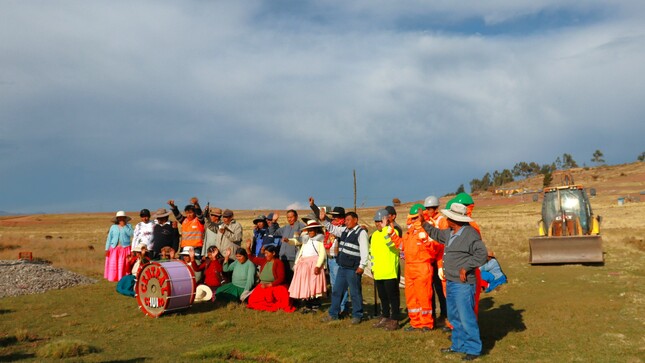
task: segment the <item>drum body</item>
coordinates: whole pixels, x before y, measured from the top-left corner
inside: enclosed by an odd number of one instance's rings
[[[192,268],[179,261],[169,261],[167,262],[152,262],[143,266],[138,273],[135,288],[135,294],[140,309],[147,315],[153,317],[158,317],[163,314],[189,308],[194,301],[196,285],[195,277]]]

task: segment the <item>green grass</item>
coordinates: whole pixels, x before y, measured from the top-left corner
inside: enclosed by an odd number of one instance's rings
[[[444,356],[438,349],[449,345],[448,336],[440,331],[425,333],[388,332],[371,328],[371,321],[353,327],[347,320],[325,324],[318,322],[322,316],[250,311],[240,305],[197,304],[185,312],[151,319],[140,312],[135,300],[115,293],[115,284],[102,280],[97,284],[47,292],[43,294],[0,299],[0,360],[40,361],[40,350],[58,341],[80,341],[93,352],[67,360],[93,362],[114,360],[162,362],[169,361],[330,362],[397,362],[460,361],[458,356]],[[494,249],[510,282],[492,294],[483,294],[480,306],[480,324],[485,354],[480,360],[486,362],[642,362],[645,358],[645,258],[640,242],[645,234],[644,203],[617,208],[608,197],[606,202],[596,199],[595,211],[604,216],[603,239],[606,261],[604,266],[569,265],[551,266],[528,266],[528,237],[534,235],[539,205],[528,203],[518,205],[475,209],[475,216],[482,227],[486,244]],[[100,276],[102,257],[100,251],[88,257],[96,266],[75,269],[79,271],[90,270],[94,277]],[[365,310],[372,314],[373,292],[371,283],[366,279],[364,285],[364,299],[369,305]],[[20,244],[29,244],[27,236]],[[640,216],[638,220],[626,218]]]

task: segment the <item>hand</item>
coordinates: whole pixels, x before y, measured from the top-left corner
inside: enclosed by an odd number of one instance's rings
[[[284,237],[282,238],[282,242],[287,243],[289,242],[288,238]]]
[[[314,269],[314,273],[315,275],[319,275],[321,272],[321,268],[319,267],[315,267]]]
[[[232,251],[230,247],[228,248],[227,248],[224,254],[225,259],[228,259],[232,253]]]
[[[171,227],[175,229],[179,227],[178,226],[177,221],[173,221],[172,223],[171,221]]]
[[[277,222],[277,221],[279,217],[279,213],[278,211],[274,211],[274,214],[272,220],[273,222]]]
[[[467,273],[465,269],[463,268],[461,268],[460,271],[460,278],[461,282],[466,282],[467,280]]]
[[[361,275],[364,273],[364,269],[359,267],[356,271],[356,274]]]
[[[445,281],[445,279],[444,268],[439,268],[438,271],[438,275],[440,279],[440,280]]]
[[[194,261],[195,259],[195,253],[194,248],[190,247],[189,250],[188,254],[189,254],[191,261]]]
[[[418,237],[421,240],[426,240],[428,237],[427,233],[425,232],[419,232]]]
[[[200,204],[199,203],[198,198],[196,197],[192,197],[190,201],[191,201],[191,204],[196,205]]]
[[[315,204],[314,199],[313,197],[309,197],[309,203],[310,207],[314,205]]]
[[[252,245],[252,241],[251,239],[247,239],[245,246],[245,249],[250,250],[251,250]]]
[[[172,208],[176,207],[175,206],[174,200],[170,199],[171,200],[168,200],[167,204]]]
[[[319,216],[319,220],[324,221],[326,218],[326,214],[324,209],[320,209]]]

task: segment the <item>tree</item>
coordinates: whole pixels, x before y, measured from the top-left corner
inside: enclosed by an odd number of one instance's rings
[[[558,156],[555,161],[554,163],[556,166],[556,170],[558,169],[562,169],[562,162],[560,157]]]
[[[552,181],[552,174],[549,170],[549,172],[544,174],[543,185],[543,187],[549,187]]]
[[[464,185],[463,184],[459,184],[461,185],[457,188],[457,190],[455,194],[464,193],[465,191]]]
[[[637,158],[637,160],[642,162],[645,161],[645,152],[642,152]]]
[[[564,153],[562,156],[562,168],[565,169],[577,168],[579,166],[573,158],[571,154]]]
[[[603,154],[600,150],[596,150],[593,154],[593,156],[591,160],[592,162],[597,164],[598,165],[602,164],[606,161],[603,158],[604,155]]]

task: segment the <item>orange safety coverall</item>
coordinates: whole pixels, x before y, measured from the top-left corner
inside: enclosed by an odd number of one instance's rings
[[[418,221],[410,226],[404,235],[400,237],[393,231],[390,235],[396,246],[404,252],[406,261],[405,274],[405,287],[406,303],[410,320],[410,325],[415,328],[423,328],[434,329],[434,320],[432,314],[432,278],[433,274],[431,263],[435,257],[434,244]]]
[[[437,228],[442,229],[448,229],[449,227],[447,220],[447,218],[438,212],[435,212],[432,216],[428,211],[424,211],[424,219],[429,223]],[[443,268],[443,258],[445,245],[434,241],[435,251],[436,251],[435,258],[438,268]],[[446,285],[446,281],[445,279],[441,281],[442,283],[442,288],[444,296],[447,296]],[[452,328],[452,326],[446,317],[445,323],[447,327]]]

